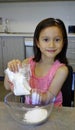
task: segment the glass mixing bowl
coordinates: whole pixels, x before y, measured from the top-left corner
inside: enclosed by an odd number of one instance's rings
[[[9,93],[5,96],[4,101],[7,107],[9,112],[14,119],[20,123],[26,125],[38,125],[45,122],[49,117],[52,111],[54,104],[54,100],[51,100],[49,104],[45,105],[31,105],[25,104],[24,99],[21,98],[25,98],[20,96],[16,96],[11,92]]]

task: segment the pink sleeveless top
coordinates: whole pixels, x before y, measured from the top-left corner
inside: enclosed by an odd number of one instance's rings
[[[53,65],[50,69],[46,76],[41,77],[41,78],[36,76],[35,73],[35,68],[36,62],[31,59],[33,58],[30,58],[29,60],[32,76],[31,74],[30,83],[31,88],[37,89],[41,91],[39,92],[47,92],[53,79],[55,74],[57,70],[60,66],[65,65],[61,63],[57,60],[55,61]],[[56,98],[55,102],[55,106],[62,106],[62,95],[61,91],[60,91]]]

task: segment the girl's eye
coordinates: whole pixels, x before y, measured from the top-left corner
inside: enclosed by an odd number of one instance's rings
[[[43,39],[45,42],[48,42],[49,40],[50,39],[47,38]]]
[[[55,41],[56,42],[61,42],[61,39],[60,38],[56,38]]]

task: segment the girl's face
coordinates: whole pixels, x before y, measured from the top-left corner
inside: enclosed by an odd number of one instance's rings
[[[39,41],[37,41],[37,45],[39,48],[41,52],[41,54],[46,56],[50,58],[55,58],[57,54],[59,54],[61,51],[63,47],[63,36],[61,31],[60,28],[59,28],[55,26],[51,26],[53,27],[48,27],[44,29],[40,32]]]

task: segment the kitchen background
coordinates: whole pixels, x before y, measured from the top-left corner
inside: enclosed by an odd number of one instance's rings
[[[68,25],[74,25],[75,23],[75,1],[59,1],[51,2],[53,1],[48,2],[49,1],[45,2],[26,2],[4,3],[0,3],[0,17],[4,18],[3,19],[3,23],[5,19],[8,19],[9,23],[9,31],[12,32],[34,32],[35,27],[39,21],[47,17],[53,17],[62,19],[65,23],[66,24],[66,28],[68,28]]]
[[[4,88],[3,82],[1,80],[4,74],[4,70],[6,67],[8,61],[13,58],[20,58],[22,59],[26,57],[26,54],[28,58],[30,54],[28,53],[31,52],[32,54],[32,50],[30,44],[31,43],[32,45],[32,39],[33,33],[37,24],[43,19],[48,17],[52,17],[59,18],[63,20],[66,26],[67,31],[68,33],[68,26],[71,25],[75,25],[75,1],[49,1],[45,2],[16,2],[0,3],[0,32],[5,32],[5,31],[11,32],[6,34],[4,33],[0,33],[0,92],[1,90],[0,97],[0,101],[4,99],[4,97],[7,92]],[[69,36],[69,42],[68,55],[70,58],[70,62],[74,67],[72,68],[75,68],[75,37],[74,35],[72,36],[73,35]],[[73,82],[75,85],[75,75],[74,78]],[[6,25],[6,23],[8,28],[6,31]],[[74,84],[73,86],[73,91],[74,89]],[[9,35],[12,34],[11,36]],[[25,45],[26,43],[26,47]],[[71,43],[73,44],[70,44]]]

